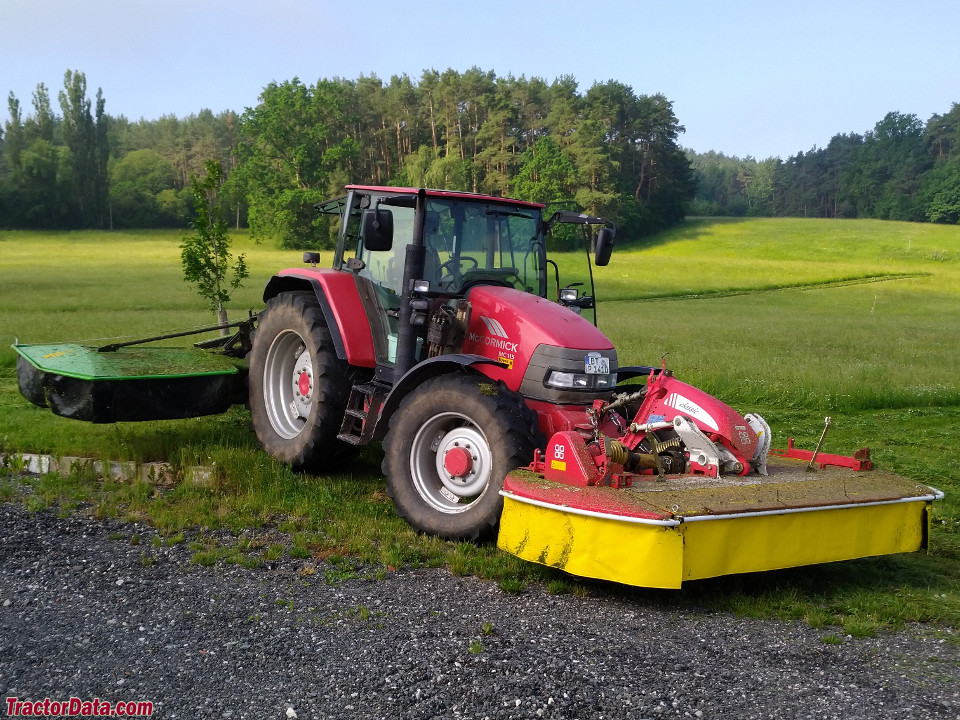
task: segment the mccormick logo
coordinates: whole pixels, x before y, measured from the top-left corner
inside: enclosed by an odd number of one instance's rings
[[[488,333],[492,336],[507,339],[508,336],[502,325],[497,320],[483,316],[479,316],[487,328]]]
[[[483,316],[479,316],[483,322],[489,335],[481,335],[473,332],[469,333],[469,339],[473,342],[486,345],[501,350],[509,352],[517,352],[518,343],[509,342],[508,335],[502,325],[495,319]]]

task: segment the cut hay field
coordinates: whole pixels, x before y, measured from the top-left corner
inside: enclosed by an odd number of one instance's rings
[[[905,223],[787,219],[690,219],[680,227],[639,243],[619,242],[609,267],[595,268],[600,326],[618,346],[621,364],[665,364],[683,379],[727,401],[742,412],[761,412],[772,425],[775,447],[795,435],[799,445],[815,445],[826,414],[834,418],[825,450],[846,453],[868,444],[878,465],[941,488],[948,496],[938,507],[931,555],[869,560],[693,584],[681,594],[638,593],[638,602],[689,602],[765,616],[802,617],[815,626],[840,624],[852,634],[920,619],[960,627],[960,469],[954,459],[960,440],[960,227]],[[297,477],[258,450],[245,409],[235,408],[223,416],[186,421],[93,426],[61,419],[31,406],[17,394],[13,343],[72,341],[95,344],[212,324],[213,316],[180,276],[178,233],[0,233],[0,440],[3,450],[85,454],[142,461],[164,459],[179,467],[198,462],[218,465],[215,488],[178,486],[162,493],[81,479],[34,479],[35,501],[91,505],[97,513],[144,518],[170,533],[201,526],[247,532],[280,523],[302,553],[326,556],[346,555],[386,566],[435,564],[502,580],[541,580],[560,590],[583,586],[554,571],[527,566],[492,549],[418,538],[393,514],[380,480],[378,450],[368,450],[351,473],[329,478]],[[300,253],[253,244],[243,233],[233,235],[234,250],[247,255],[251,276],[229,307],[232,320],[260,307],[261,287],[276,269],[299,264]],[[563,284],[586,279],[582,253],[557,256]]]
[[[713,393],[737,403],[759,403],[836,412],[861,409],[960,405],[960,262],[960,227],[869,221],[758,219],[742,221],[690,221],[681,229],[659,236],[653,244],[627,249],[615,256],[616,262],[597,271],[600,298],[614,300],[601,309],[603,325],[627,359],[643,356],[655,360],[668,353],[668,363]]]

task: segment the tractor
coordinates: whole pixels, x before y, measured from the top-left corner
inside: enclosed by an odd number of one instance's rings
[[[559,288],[558,266],[547,258],[545,236],[558,222],[600,227],[595,243],[597,265],[608,263],[616,231],[602,219],[562,210],[545,219],[542,204],[448,191],[349,186],[346,196],[316,206],[319,212],[339,218],[339,235],[332,268],[315,268],[317,257],[308,253],[304,258],[315,266],[283,270],[268,281],[249,357],[249,403],[256,435],[267,452],[298,470],[321,472],[345,465],[366,443],[383,442],[386,486],[399,514],[420,531],[452,539],[472,539],[493,534],[502,505],[498,492],[508,472],[528,464],[548,433],[572,428],[597,398],[610,398],[618,382],[617,352],[610,341],[578,312],[593,305],[592,295],[580,296],[577,288]],[[547,298],[551,278],[556,288]]]

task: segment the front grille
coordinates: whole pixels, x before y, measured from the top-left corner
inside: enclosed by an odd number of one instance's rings
[[[539,345],[533,355],[525,372],[520,389],[521,394],[528,398],[560,404],[588,404],[597,398],[606,399],[612,394],[612,390],[580,389],[559,389],[545,386],[544,382],[551,370],[580,374],[584,373],[585,357],[590,352],[598,352],[609,359],[611,375],[617,373],[617,354],[615,349],[611,349],[596,351],[565,348],[546,345]]]

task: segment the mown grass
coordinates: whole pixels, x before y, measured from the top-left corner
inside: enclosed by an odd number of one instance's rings
[[[181,279],[177,233],[0,234],[0,441],[5,451],[37,451],[173,463],[176,476],[166,486],[105,481],[80,472],[30,479],[29,507],[51,506],[148,521],[167,539],[193,533],[197,562],[266,562],[277,553],[276,533],[284,535],[289,556],[304,560],[305,573],[325,558],[331,580],[354,571],[357,562],[384,568],[430,565],[496,580],[506,592],[520,592],[528,582],[543,582],[550,592],[611,594],[642,605],[688,605],[758,616],[802,620],[840,640],[919,620],[960,628],[960,471],[952,460],[960,439],[960,364],[956,351],[960,328],[960,228],[870,221],[700,219],[640,244],[618,246],[610,266],[596,269],[600,326],[618,346],[622,364],[658,364],[663,356],[677,375],[746,411],[760,411],[773,426],[775,446],[795,435],[799,445],[813,446],[827,414],[834,418],[825,450],[845,453],[868,444],[878,465],[946,490],[948,497],[937,506],[931,554],[873,559],[691,583],[680,593],[620,588],[587,582],[520,561],[489,546],[443,542],[417,535],[396,517],[383,491],[377,448],[369,448],[347,474],[325,477],[297,476],[259,451],[244,408],[197,420],[96,426],[61,419],[30,405],[17,394],[12,342],[104,342],[211,324],[212,315]],[[252,277],[230,305],[233,318],[259,307],[263,283],[278,268],[299,264],[299,254],[253,244],[243,233],[234,236],[234,251],[246,253]],[[563,283],[586,279],[582,252],[558,256]],[[212,484],[190,483],[185,469],[196,463],[216,468]],[[211,531],[230,530],[236,541],[227,548]],[[0,497],[17,498],[21,492],[7,480]]]
[[[940,273],[944,271],[956,278],[956,262],[960,257],[956,227],[866,220],[759,219],[690,219],[681,226],[643,242],[617,248],[609,267],[596,269],[600,297],[606,300],[625,300],[698,295],[810,285],[890,275]]]

